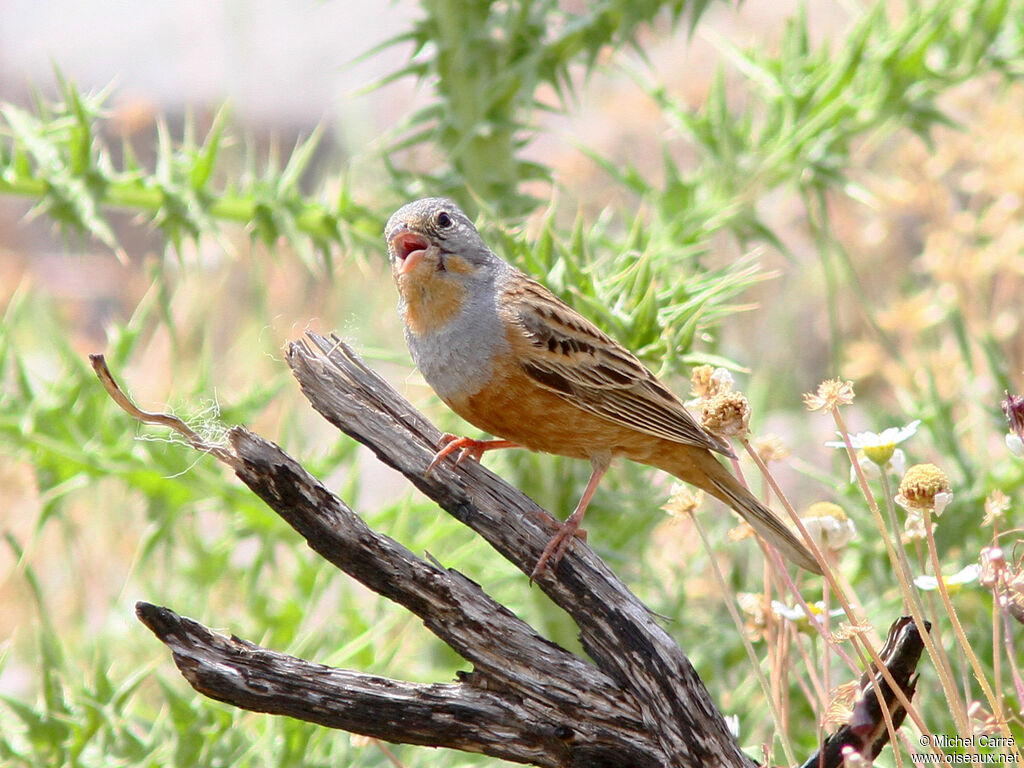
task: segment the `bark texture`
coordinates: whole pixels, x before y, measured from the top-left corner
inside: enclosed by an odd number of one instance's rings
[[[584,542],[575,540],[561,562],[535,581],[576,622],[588,659],[580,658],[544,638],[461,573],[425,559],[370,527],[350,508],[274,444],[240,427],[229,432],[229,446],[212,452],[306,539],[310,547],[345,573],[416,614],[430,630],[473,666],[454,683],[418,684],[322,666],[220,635],[168,609],[139,603],[138,618],[167,645],[187,682],[204,695],[251,710],[286,715],[398,743],[443,746],[540,766],[651,767],[723,766],[749,768],[756,764],[741,751],[687,657],[647,609]],[[452,515],[482,536],[503,556],[528,575],[559,521],[476,462],[443,462],[429,477],[425,473],[441,434],[398,393],[340,341],[308,333],[306,341],[290,344],[286,358],[307,399],[328,421],[369,448]],[[840,765],[840,747],[853,743],[873,757],[888,739],[874,687],[877,683],[895,719],[902,719],[887,685],[866,674],[858,726],[805,764]],[[898,647],[885,662],[910,696],[921,643],[918,635],[903,622]],[[165,423],[168,416],[137,411],[118,388],[98,356],[92,363],[112,396],[138,418]]]

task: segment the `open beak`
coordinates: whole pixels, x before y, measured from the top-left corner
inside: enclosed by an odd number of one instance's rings
[[[407,230],[401,230],[392,236],[390,242],[398,261],[397,270],[399,275],[408,274],[421,261],[430,245],[429,241],[423,236]]]

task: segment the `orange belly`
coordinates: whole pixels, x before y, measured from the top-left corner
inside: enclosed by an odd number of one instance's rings
[[[492,379],[487,387],[472,395],[445,399],[446,404],[467,421],[496,437],[512,441],[532,450],[585,459],[603,453],[657,466],[661,455],[672,454],[688,447],[620,425],[576,407],[558,395],[542,388],[516,367],[508,366]]]

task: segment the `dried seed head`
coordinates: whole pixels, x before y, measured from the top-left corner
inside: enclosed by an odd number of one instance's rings
[[[726,533],[730,541],[740,541],[745,539],[754,537],[755,535],[754,529],[747,522],[743,521],[736,526],[732,528]]]
[[[702,409],[702,425],[711,432],[726,436],[745,436],[749,430],[749,422],[751,411],[747,398],[741,392],[725,392],[713,396],[705,400]]]
[[[691,374],[691,393],[693,397],[703,399],[731,391],[735,383],[734,379],[730,371],[722,367],[716,368],[710,365],[703,365],[695,368]]]
[[[1003,520],[1010,506],[1010,502],[1009,497],[999,489],[994,489],[986,498],[984,506],[985,510],[985,515],[981,524],[988,526],[992,525]]]
[[[739,592],[737,596],[737,602],[743,615],[745,616],[744,627],[751,641],[757,641],[763,638],[766,625],[766,617],[769,608],[768,599],[763,593],[755,593]]]
[[[672,485],[670,498],[661,508],[674,518],[690,515],[696,512],[703,502],[704,492],[681,483],[677,483]]]
[[[834,688],[831,692],[830,697],[822,722],[823,727],[831,731],[849,722],[853,704],[856,699],[860,687],[858,681],[850,681]]]
[[[989,589],[999,582],[1002,574],[1008,566],[1003,550],[996,546],[988,546],[981,549],[979,561],[981,565],[981,571],[979,577],[979,583]]]
[[[920,464],[909,467],[901,480],[895,500],[907,510],[932,510],[937,516],[952,498],[950,481],[946,473],[933,464]]]
[[[702,365],[694,368],[691,373],[691,394],[693,397],[700,398],[706,397],[709,393],[711,383],[711,377],[714,371],[714,367],[710,365]]]
[[[854,396],[853,385],[852,381],[843,381],[839,379],[832,379],[821,383],[815,393],[806,393],[803,398],[808,410],[824,410],[829,411],[841,405],[846,405],[852,403]]]

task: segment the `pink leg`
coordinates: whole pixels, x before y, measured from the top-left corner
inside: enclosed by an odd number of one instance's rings
[[[460,437],[446,432],[440,439],[440,449],[434,456],[424,474],[429,475],[440,463],[443,459],[455,451],[460,451],[454,463],[459,464],[468,457],[479,461],[485,451],[498,449],[522,447],[517,444],[506,440],[477,440],[466,437]]]
[[[555,567],[568,548],[574,537],[578,535],[585,540],[585,532],[580,529],[585,512],[598,485],[609,465],[608,461],[592,461],[594,469],[581,498],[575,510],[564,523],[556,535],[548,542],[530,576],[530,583],[544,572],[548,566]]]

